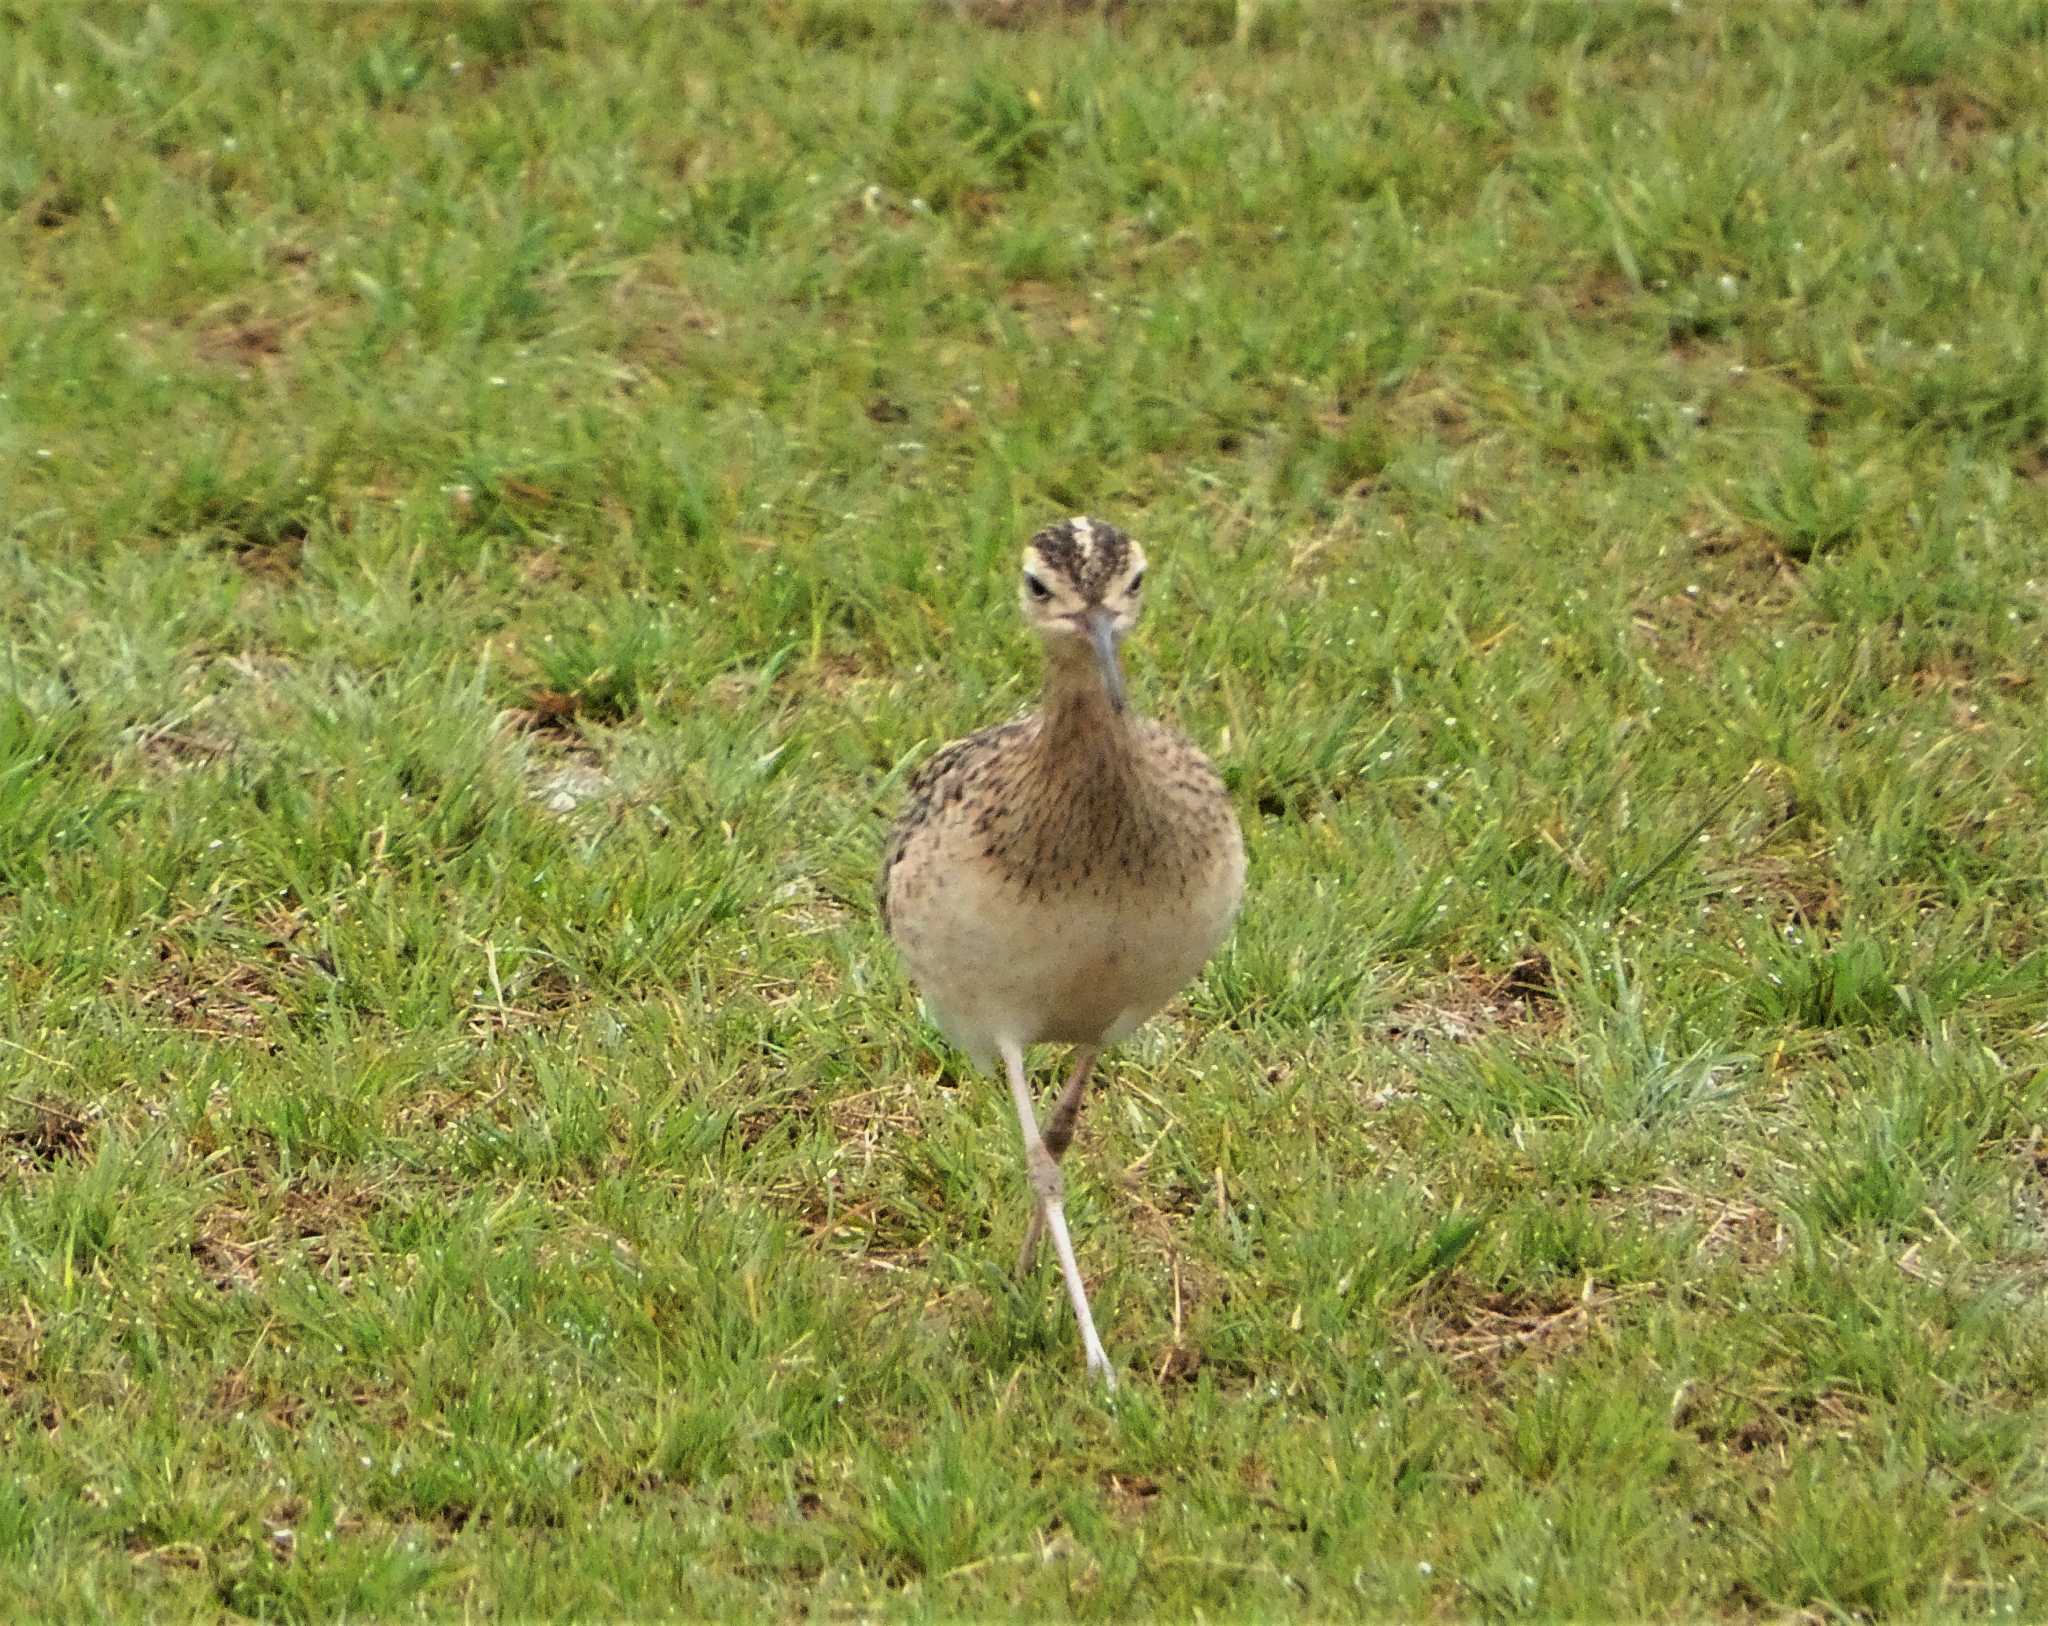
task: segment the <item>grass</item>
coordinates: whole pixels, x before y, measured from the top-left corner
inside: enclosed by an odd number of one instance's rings
[[[0,1],[0,1157],[0,1614],[48,1618],[775,1615],[2037,1617],[2048,1614],[2048,816],[2042,716],[2048,486],[2043,14],[2020,5],[1041,5],[56,6]],[[1084,507],[1144,537],[1160,581],[1132,662],[1138,692],[1214,746],[1246,818],[1254,885],[1240,931],[1198,988],[1118,1054],[1069,1165],[1077,1238],[1125,1389],[1113,1406],[1086,1385],[1056,1278],[1009,1279],[1026,1190],[1006,1104],[923,1024],[869,905],[882,825],[922,752],[1027,702],[1034,667],[1008,598],[1019,539]]]

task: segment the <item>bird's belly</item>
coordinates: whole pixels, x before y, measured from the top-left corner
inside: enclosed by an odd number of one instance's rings
[[[1021,899],[1013,892],[982,898],[979,886],[958,886],[895,914],[894,929],[906,964],[942,1029],[971,1052],[987,1059],[1001,1042],[1113,1044],[1162,1008],[1201,968],[1227,928],[1236,903],[1235,891],[1172,899],[1057,896],[1043,900]]]

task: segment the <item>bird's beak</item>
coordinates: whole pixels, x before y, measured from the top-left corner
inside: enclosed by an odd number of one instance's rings
[[[1126,703],[1126,691],[1117,651],[1118,636],[1113,612],[1103,606],[1097,606],[1085,612],[1082,619],[1097,661],[1106,694],[1114,713],[1123,713]]]

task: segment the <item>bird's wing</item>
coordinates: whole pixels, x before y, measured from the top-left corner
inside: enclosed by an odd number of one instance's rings
[[[1000,745],[1033,726],[1027,717],[987,728],[943,746],[912,775],[908,785],[908,801],[886,841],[877,886],[878,909],[885,931],[889,928],[888,894],[890,875],[913,837],[941,810],[958,799],[972,782],[978,769]]]

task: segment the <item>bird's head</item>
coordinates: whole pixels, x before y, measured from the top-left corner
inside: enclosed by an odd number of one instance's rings
[[[1093,662],[1113,711],[1123,711],[1126,693],[1117,648],[1139,615],[1146,568],[1145,553],[1131,537],[1107,523],[1077,516],[1039,531],[1025,546],[1018,594],[1025,619],[1045,642],[1049,659],[1061,667]]]

